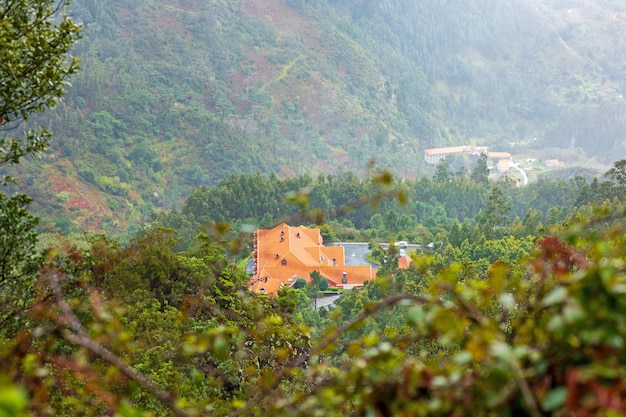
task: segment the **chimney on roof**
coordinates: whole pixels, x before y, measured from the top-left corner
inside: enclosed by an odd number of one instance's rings
[[[283,258],[281,262],[282,265],[286,265],[287,263],[287,262],[286,258]]]
[[[342,284],[347,284],[347,272],[343,272],[342,275]]]
[[[333,266],[336,266],[337,264],[337,259],[335,258],[333,258]]]

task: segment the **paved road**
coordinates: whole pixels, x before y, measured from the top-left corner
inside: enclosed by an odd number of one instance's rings
[[[339,295],[333,295],[331,296],[327,296],[319,298],[317,298],[316,302],[317,308],[315,309],[318,309],[322,307],[326,307],[331,305],[341,296]],[[312,301],[311,305],[315,308],[315,301]]]
[[[528,177],[524,169],[523,169],[516,163],[515,163],[511,165],[511,166],[519,171],[522,176],[523,181],[523,185],[528,185]]]

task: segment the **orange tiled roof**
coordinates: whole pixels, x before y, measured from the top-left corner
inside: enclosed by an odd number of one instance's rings
[[[257,292],[276,294],[281,285],[292,286],[300,277],[310,282],[310,272],[317,271],[329,281],[329,285],[340,287],[361,287],[365,281],[373,280],[371,266],[345,266],[345,254],[342,246],[325,247],[319,229],[310,229],[303,226],[293,227],[283,223],[272,229],[261,229],[256,231],[255,238],[255,272],[250,282],[250,289]],[[344,271],[346,275],[346,282],[342,282]]]
[[[362,287],[366,281],[371,281],[374,277],[370,266],[348,266],[344,265],[342,266],[337,266],[323,267],[320,272],[322,276],[326,277],[329,281],[329,285],[337,286],[341,288],[345,286],[353,287],[355,286]],[[345,272],[346,282],[342,282],[344,274]]]
[[[409,268],[409,266],[412,261],[411,257],[407,255],[402,255],[398,260],[398,268],[403,269]]]

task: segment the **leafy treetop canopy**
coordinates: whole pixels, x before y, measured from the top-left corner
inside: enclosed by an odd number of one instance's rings
[[[0,64],[0,165],[8,163],[18,163],[21,157],[28,154],[43,151],[49,143],[50,133],[43,128],[38,131],[28,130],[20,140],[11,133],[23,122],[27,122],[30,115],[41,112],[48,108],[54,107],[58,99],[64,95],[67,77],[77,71],[78,67],[76,59],[68,55],[70,49],[80,36],[80,27],[61,11],[69,4],[69,0],[0,0],[0,49],[2,58]]]

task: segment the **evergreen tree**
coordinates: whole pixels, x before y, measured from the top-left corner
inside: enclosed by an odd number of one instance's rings
[[[487,165],[487,154],[481,153],[478,158],[476,167],[473,170],[471,174],[471,179],[478,184],[488,185],[489,171]]]
[[[626,189],[626,158],[618,161],[614,162],[614,167],[608,170],[604,175],[614,181],[618,184],[621,191],[621,196],[624,200]]]
[[[27,130],[21,135],[13,135],[32,115],[53,107],[64,93],[68,77],[78,69],[77,62],[67,54],[79,36],[79,27],[63,13],[69,2],[65,0],[0,0],[0,165],[19,163],[23,156],[43,151],[48,146],[51,133],[44,128]],[[35,228],[39,222],[25,210],[32,200],[24,195],[18,194],[10,198],[0,191],[0,311],[0,333],[5,329],[34,302],[36,273],[42,259],[36,250],[37,234]],[[6,176],[1,182],[8,182]]]
[[[0,338],[18,330],[24,323],[23,313],[35,303],[35,285],[37,278],[37,273],[42,261],[42,256],[36,249],[38,234],[36,230],[38,219],[32,216],[26,208],[32,200],[23,194],[18,194],[10,198],[0,192],[0,334]]]
[[[492,238],[498,235],[497,230],[499,227],[506,226],[509,220],[507,215],[511,208],[510,200],[505,196],[501,188],[497,186],[491,187],[491,189],[485,210],[478,216],[478,225],[480,229],[488,238]]]
[[[15,137],[11,135],[35,113],[39,113],[54,106],[64,94],[68,77],[77,71],[78,67],[77,61],[68,55],[71,48],[79,37],[80,29],[69,17],[63,14],[65,7],[69,4],[69,0],[1,0],[0,5],[0,49],[2,53],[0,61],[0,132],[0,147],[4,150],[0,155],[0,165],[8,163],[17,163],[25,155],[42,151],[48,146],[51,133],[44,128],[38,129],[29,129],[20,136]]]
[[[451,173],[450,166],[446,163],[445,159],[441,159],[437,164],[435,173],[433,177],[434,181],[441,183],[445,183],[449,182],[452,176],[452,171]]]

